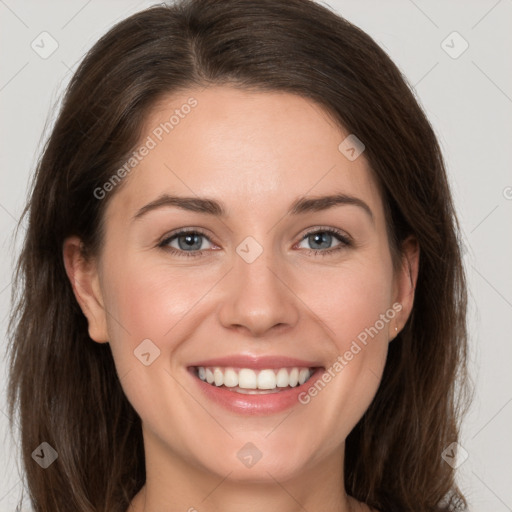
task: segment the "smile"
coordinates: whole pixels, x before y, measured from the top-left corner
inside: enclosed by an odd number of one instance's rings
[[[219,406],[226,411],[240,415],[265,415],[279,413],[296,406],[303,407],[298,398],[300,394],[306,391],[325,372],[325,367],[319,359],[310,360],[294,358],[282,355],[260,355],[244,353],[193,361],[187,368],[190,378],[203,397],[214,406]]]
[[[204,382],[213,386],[226,388],[230,391],[243,394],[262,394],[275,393],[302,385],[308,381],[317,368],[293,367],[285,367],[274,369],[265,369],[257,370],[249,368],[217,367],[206,367],[200,366],[195,368],[195,372],[198,378]]]

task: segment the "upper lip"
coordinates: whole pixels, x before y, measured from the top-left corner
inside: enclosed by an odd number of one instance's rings
[[[242,355],[230,355],[228,356],[199,361],[189,365],[192,367],[224,367],[247,368],[262,370],[263,369],[268,369],[290,367],[297,367],[312,368],[321,366],[318,362],[302,360],[285,356],[264,356]]]

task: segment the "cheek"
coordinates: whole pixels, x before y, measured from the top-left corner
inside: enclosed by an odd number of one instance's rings
[[[108,306],[110,311],[115,312],[116,317],[125,329],[120,332],[118,323],[112,318],[108,319],[111,329],[125,339],[128,331],[131,338],[137,339],[152,338],[156,340],[163,340],[176,324],[186,317],[214,283],[212,273],[207,274],[199,269],[172,267],[161,263],[149,265],[143,260],[138,261],[134,259],[132,263],[127,260],[124,264],[119,265],[110,272],[107,285],[110,291],[108,298]]]
[[[188,267],[177,268],[159,262],[150,264],[141,256],[104,266],[111,271],[106,272],[105,288],[108,292],[105,305],[108,310],[107,319],[111,348],[116,368],[124,391],[133,406],[141,417],[156,423],[163,421],[160,415],[171,407],[170,397],[177,397],[180,392],[180,385],[171,375],[179,364],[176,354],[181,344],[189,339],[197,325],[194,314],[200,311],[201,301],[215,283],[213,272],[208,273]],[[173,398],[172,409],[181,410],[190,404],[180,404]]]
[[[330,343],[332,358],[324,379],[310,388],[307,394],[303,396],[303,403],[311,408],[312,415],[324,423],[323,428],[332,429],[332,443],[336,443],[345,438],[369,406],[378,388],[387,357],[389,333],[396,313],[392,306],[392,278],[391,263],[384,258],[377,257],[335,269],[315,273],[314,286],[303,286],[298,294],[311,309],[322,321],[324,332]]]
[[[358,381],[362,392],[369,385],[369,390],[373,390],[373,384],[379,381],[384,366],[387,353],[390,327],[394,312],[391,306],[391,282],[383,266],[376,266],[372,269],[368,267],[362,272],[357,275],[348,276],[344,279],[342,291],[339,296],[337,314],[332,319],[333,329],[336,333],[336,347],[338,354],[342,356],[341,361],[347,386]]]
[[[193,337],[195,331],[211,313],[211,305],[215,291],[215,286],[226,271],[213,268],[171,265],[164,261],[156,261],[144,255],[135,255],[130,259],[112,261],[105,288],[109,291],[106,303],[108,309],[107,322],[111,348],[118,374],[121,378],[129,373],[133,379],[138,374],[139,384],[130,392],[127,379],[123,381],[124,391],[129,392],[134,404],[139,403],[143,407],[146,402],[141,384],[144,380],[148,392],[155,387],[160,389],[163,384],[172,391],[174,384],[169,382],[169,372],[174,373],[180,365],[180,347]],[[158,372],[165,381],[156,382]],[[150,366],[142,366],[147,362]]]
[[[301,274],[296,274],[294,290],[314,315],[322,320],[325,334],[330,337],[338,352],[343,352],[347,349],[351,341],[370,328],[392,307],[392,278],[391,263],[385,258],[370,258],[366,257],[352,260],[341,264],[337,267],[320,267],[308,272],[311,276],[310,280]],[[390,321],[378,324],[378,335],[387,339]]]

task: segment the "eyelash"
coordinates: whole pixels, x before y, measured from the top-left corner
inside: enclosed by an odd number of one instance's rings
[[[353,245],[351,239],[339,231],[333,228],[317,228],[304,234],[299,243],[303,241],[313,234],[320,233],[326,233],[337,238],[340,244],[332,248],[324,250],[312,249],[304,249],[308,255],[319,256],[327,256]],[[193,251],[184,251],[167,246],[171,241],[183,235],[190,234],[195,234],[203,236],[209,240],[209,238],[205,232],[200,229],[194,228],[195,229],[181,230],[163,239],[157,246],[174,255],[189,257],[195,257],[202,256],[205,250]]]

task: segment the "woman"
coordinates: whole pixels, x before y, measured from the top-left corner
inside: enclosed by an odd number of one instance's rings
[[[444,452],[457,442],[460,415],[466,402],[466,287],[458,241],[458,225],[439,147],[431,127],[395,65],[368,35],[327,9],[310,1],[185,0],[173,5],[152,7],[117,24],[91,49],[70,82],[61,111],[39,163],[27,209],[28,227],[17,273],[18,297],[11,321],[10,415],[18,413],[28,488],[34,511],[108,511],[241,510],[434,511],[465,510],[466,504]]]

